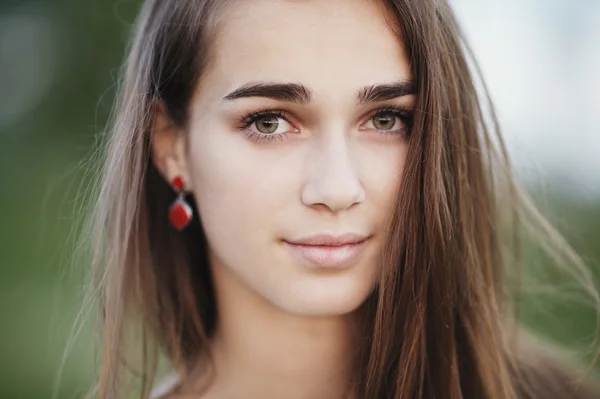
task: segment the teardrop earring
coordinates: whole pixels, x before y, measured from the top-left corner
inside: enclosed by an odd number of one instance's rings
[[[178,197],[172,204],[169,209],[169,219],[171,224],[179,231],[183,230],[190,222],[192,220],[193,212],[191,207],[184,197],[185,182],[181,176],[176,176],[171,182],[173,189],[178,193]]]

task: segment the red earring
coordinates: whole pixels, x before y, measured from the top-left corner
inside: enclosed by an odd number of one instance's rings
[[[178,194],[178,196],[169,209],[169,218],[170,222],[177,230],[181,231],[189,224],[192,219],[193,212],[191,207],[184,198],[184,190],[185,184],[181,176],[176,176],[171,182],[174,189]]]

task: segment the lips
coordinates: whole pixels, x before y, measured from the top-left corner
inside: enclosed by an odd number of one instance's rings
[[[318,246],[341,246],[351,244],[356,244],[366,240],[368,237],[363,235],[352,233],[348,233],[341,235],[337,236],[327,235],[316,235],[289,241],[287,241],[291,244],[299,245]]]
[[[369,237],[364,235],[351,233],[337,236],[325,235],[317,235],[283,242],[295,258],[308,267],[313,268],[342,268],[347,267],[353,264],[363,250]]]

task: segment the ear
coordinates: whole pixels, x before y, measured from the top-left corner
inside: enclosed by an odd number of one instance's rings
[[[174,124],[167,114],[165,104],[159,101],[155,107],[151,136],[151,155],[153,164],[170,186],[173,180],[177,176],[181,176],[185,183],[185,191],[191,190],[191,181],[187,166],[187,152],[185,136],[183,131]]]

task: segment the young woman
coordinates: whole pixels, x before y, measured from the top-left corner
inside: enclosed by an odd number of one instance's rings
[[[514,185],[493,114],[486,119],[467,63],[466,48],[448,4],[442,0],[227,0],[147,0],[141,11],[126,66],[112,133],[107,140],[98,202],[95,211],[95,256],[105,336],[100,380],[96,394],[101,398],[120,398],[130,371],[138,373],[127,354],[139,348],[141,357],[141,398],[148,398],[152,387],[160,386],[153,397],[228,398],[598,398],[580,378],[524,343],[506,299],[512,287],[505,275],[516,263],[512,253],[515,216],[525,217],[523,199]],[[157,367],[164,356],[174,372],[168,388],[156,381]]]

